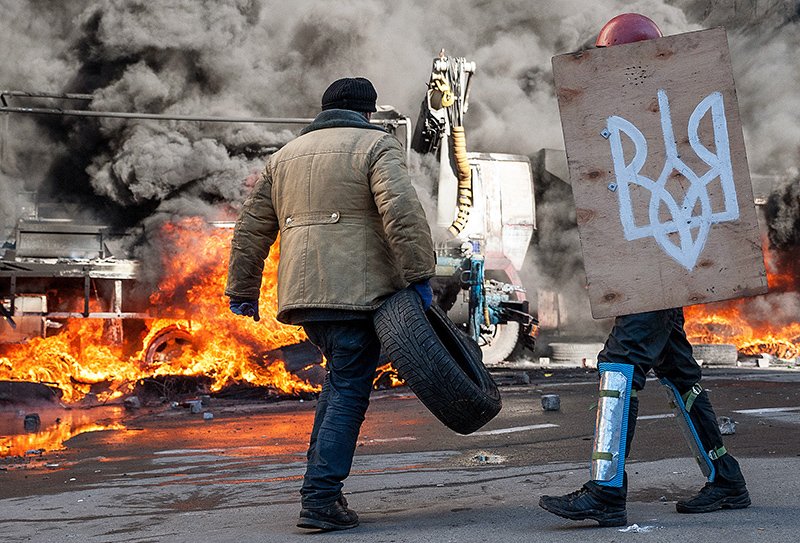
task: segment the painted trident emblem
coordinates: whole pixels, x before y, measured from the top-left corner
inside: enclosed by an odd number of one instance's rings
[[[665,252],[689,271],[694,268],[707,240],[711,225],[738,219],[739,211],[732,170],[729,141],[722,94],[716,91],[704,98],[689,117],[688,134],[690,147],[709,168],[701,177],[682,161],[678,153],[672,123],[669,104],[665,91],[661,88],[657,93],[667,160],[658,179],[654,181],[640,174],[647,158],[647,143],[643,134],[630,122],[620,116],[610,116],[607,121],[608,134],[619,193],[620,216],[626,239],[631,240],[652,236]],[[632,184],[647,189],[651,194],[648,209],[649,224],[636,225],[631,194]],[[690,182],[682,202],[678,203],[666,187],[666,182],[674,169]],[[701,143],[698,133],[699,124],[710,110],[714,137],[714,153]],[[720,211],[713,210],[707,186],[718,177],[723,193],[724,209]],[[625,133],[635,146],[634,157],[626,164],[620,133]],[[666,206],[671,218],[663,223],[659,217],[662,207]],[[699,202],[699,213],[694,212]]]

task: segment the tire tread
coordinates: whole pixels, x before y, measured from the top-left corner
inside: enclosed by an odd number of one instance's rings
[[[445,425],[458,433],[467,434],[474,432],[496,416],[502,407],[499,390],[483,364],[479,346],[450,321],[442,310],[434,306],[427,314],[423,311],[418,295],[404,289],[388,299],[375,313],[375,329],[386,355],[392,362],[399,375],[428,409]],[[459,353],[451,353],[437,334],[428,317],[438,320],[439,326],[448,336],[448,344],[455,344]],[[475,379],[464,370],[464,366],[468,367]]]

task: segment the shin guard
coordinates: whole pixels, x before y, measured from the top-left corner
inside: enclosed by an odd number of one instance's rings
[[[694,400],[703,390],[699,383],[694,385],[687,393],[682,396],[674,384],[664,377],[659,380],[665,386],[669,402],[675,413],[676,418],[686,441],[693,455],[703,474],[711,482],[715,482],[716,472],[713,461],[726,453],[724,446],[707,451],[689,414]]]
[[[627,431],[634,366],[629,364],[600,362],[598,366],[600,377],[600,385],[596,423],[591,466],[591,479],[599,485],[619,488],[623,486]]]

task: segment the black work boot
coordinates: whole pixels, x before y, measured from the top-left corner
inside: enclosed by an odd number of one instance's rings
[[[693,498],[676,502],[676,510],[680,513],[705,513],[723,509],[739,509],[748,507],[751,503],[743,475],[737,460],[725,450],[716,417],[707,392],[703,390],[695,399],[689,413],[704,449],[716,452],[722,450],[721,455],[712,460],[716,475],[713,483],[707,483]]]
[[[357,513],[347,507],[347,502],[342,495],[338,500],[328,507],[316,509],[317,508],[303,508],[300,513],[297,526],[301,528],[312,529],[317,529],[326,531],[343,530],[353,528],[359,525],[359,521]]]
[[[748,507],[751,503],[750,497],[746,487],[735,488],[720,486],[713,483],[706,483],[696,496],[686,500],[681,500],[676,503],[676,512],[689,514],[710,512],[722,509],[739,509]]]
[[[627,517],[625,505],[614,505],[604,502],[590,492],[590,490],[585,486],[578,490],[563,496],[542,496],[539,502],[540,507],[559,516],[572,520],[584,520],[589,519],[597,521],[601,527],[623,526],[627,524]]]

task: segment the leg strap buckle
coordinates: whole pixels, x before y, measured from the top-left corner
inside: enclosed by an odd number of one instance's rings
[[[708,456],[713,460],[717,460],[718,459],[728,453],[724,445],[714,449],[713,449],[708,452]]]
[[[689,391],[682,396],[684,403],[686,411],[690,411],[693,404],[695,400],[704,390],[700,383],[695,383]]]

